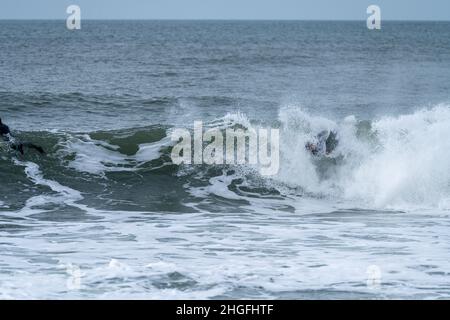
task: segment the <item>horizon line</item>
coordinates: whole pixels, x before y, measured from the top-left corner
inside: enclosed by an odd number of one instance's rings
[[[312,22],[365,22],[367,19],[283,19],[285,18],[278,19],[272,18],[268,19],[236,18],[83,18],[82,21],[273,21]],[[0,21],[66,21],[67,18],[0,18]],[[436,19],[383,19],[382,22],[450,22],[450,19],[446,20]]]

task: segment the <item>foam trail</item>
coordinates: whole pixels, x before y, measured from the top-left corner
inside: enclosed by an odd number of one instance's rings
[[[63,152],[67,154],[75,153],[75,159],[70,162],[69,166],[77,171],[100,175],[107,171],[125,171],[130,169],[123,167],[129,163],[123,155],[116,151],[117,147],[106,143],[103,141],[92,140],[87,134],[80,137],[75,137],[70,139],[63,143],[64,148]]]
[[[78,191],[62,185],[55,181],[44,178],[37,164],[32,162],[22,162],[15,160],[15,164],[25,166],[25,172],[28,178],[29,178],[36,184],[43,185],[49,187],[53,191],[59,194],[65,201],[69,201],[71,205],[76,201],[82,200],[83,198],[80,192]]]
[[[166,137],[156,142],[140,144],[135,155],[124,155],[118,151],[119,147],[104,141],[92,139],[89,135],[86,134],[78,137],[73,137],[61,143],[63,149],[59,151],[62,156],[74,154],[76,158],[69,162],[69,167],[78,171],[98,175],[103,175],[107,172],[119,172],[134,171],[138,170],[140,165],[147,163],[160,157],[162,148],[171,144],[170,138]]]
[[[161,140],[156,142],[144,144],[139,145],[139,149],[135,156],[132,158],[134,159],[141,164],[144,163],[154,160],[159,158],[161,154],[161,148],[165,146],[171,145],[172,143],[171,139],[168,137],[166,137]]]

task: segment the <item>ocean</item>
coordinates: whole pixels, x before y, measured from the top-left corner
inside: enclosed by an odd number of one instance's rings
[[[383,22],[381,30],[368,30],[364,21],[82,21],[82,30],[68,31],[64,21],[0,21],[0,116],[18,140],[42,145],[48,154],[44,156],[27,149],[23,156],[3,144],[0,148],[0,299],[449,299],[450,295],[450,22]],[[262,176],[252,165],[175,165],[171,160],[171,132],[178,128],[192,130],[195,121],[222,128],[277,128],[280,133],[280,169],[275,176]],[[323,129],[339,133],[338,160],[318,159],[307,152],[304,145]]]

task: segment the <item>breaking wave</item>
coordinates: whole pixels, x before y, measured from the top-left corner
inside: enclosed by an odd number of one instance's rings
[[[338,123],[322,117],[312,116],[297,108],[287,107],[282,109],[279,117],[283,127],[281,171],[276,179],[290,185],[300,186],[307,192],[351,200],[355,200],[378,207],[419,205],[449,208],[450,191],[450,108],[444,105],[440,105],[433,108],[420,110],[412,114],[381,118],[373,121],[360,121],[350,115]],[[316,133],[326,129],[338,131],[339,135],[339,144],[331,158],[317,159],[308,154],[304,147],[305,143],[313,138]]]
[[[219,198],[227,201],[236,208],[267,197],[279,200],[288,198],[305,199],[327,199],[348,202],[351,207],[365,207],[407,209],[411,207],[435,207],[443,209],[450,208],[450,110],[447,105],[439,105],[432,108],[420,110],[412,114],[386,117],[371,121],[356,119],[353,115],[337,121],[310,114],[301,108],[289,106],[280,109],[278,120],[273,124],[280,128],[280,171],[276,176],[268,177],[259,176],[257,170],[250,166],[176,166],[171,163],[170,152],[173,143],[170,138],[172,128],[160,126],[88,133],[44,132],[20,132],[18,138],[42,145],[50,153],[46,158],[30,153],[23,159],[17,160],[18,155],[3,150],[0,165],[5,175],[5,183],[1,185],[3,195],[18,187],[15,181],[22,181],[27,191],[39,185],[46,185],[54,192],[62,193],[57,199],[65,199],[69,195],[76,195],[70,205],[85,198],[81,194],[94,194],[96,199],[125,203],[143,210],[154,208],[154,201],[161,201],[169,196],[152,196],[145,200],[135,194],[161,191],[161,182],[169,190],[179,190],[165,203],[170,209],[179,210],[179,206],[198,209],[201,202],[211,204]],[[329,157],[313,157],[305,148],[306,142],[313,140],[321,130],[333,130],[338,133],[339,143],[336,149]],[[237,126],[247,128],[260,126],[251,121],[244,113],[234,113],[207,123],[206,127],[217,127],[223,129]],[[6,198],[0,198],[0,207],[15,206]],[[29,197],[22,202],[26,205],[37,198]],[[225,207],[221,201],[219,207]]]

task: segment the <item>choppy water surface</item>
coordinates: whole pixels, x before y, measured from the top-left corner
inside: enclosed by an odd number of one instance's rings
[[[24,158],[1,145],[0,163],[0,298],[152,298],[171,299],[194,298],[274,298],[365,299],[402,298],[437,299],[450,297],[449,227],[450,199],[450,23],[385,23],[381,32],[369,32],[361,22],[231,22],[147,21],[85,22],[80,32],[67,32],[64,22],[28,22],[0,21],[0,115],[19,139],[41,145],[49,152],[45,157],[28,151]],[[194,119],[225,128],[275,127],[280,129],[280,172],[274,177],[261,176],[253,166],[178,166],[170,163],[171,131],[180,127],[192,129]],[[303,145],[323,129],[339,131],[338,161],[322,161],[308,155]]]

